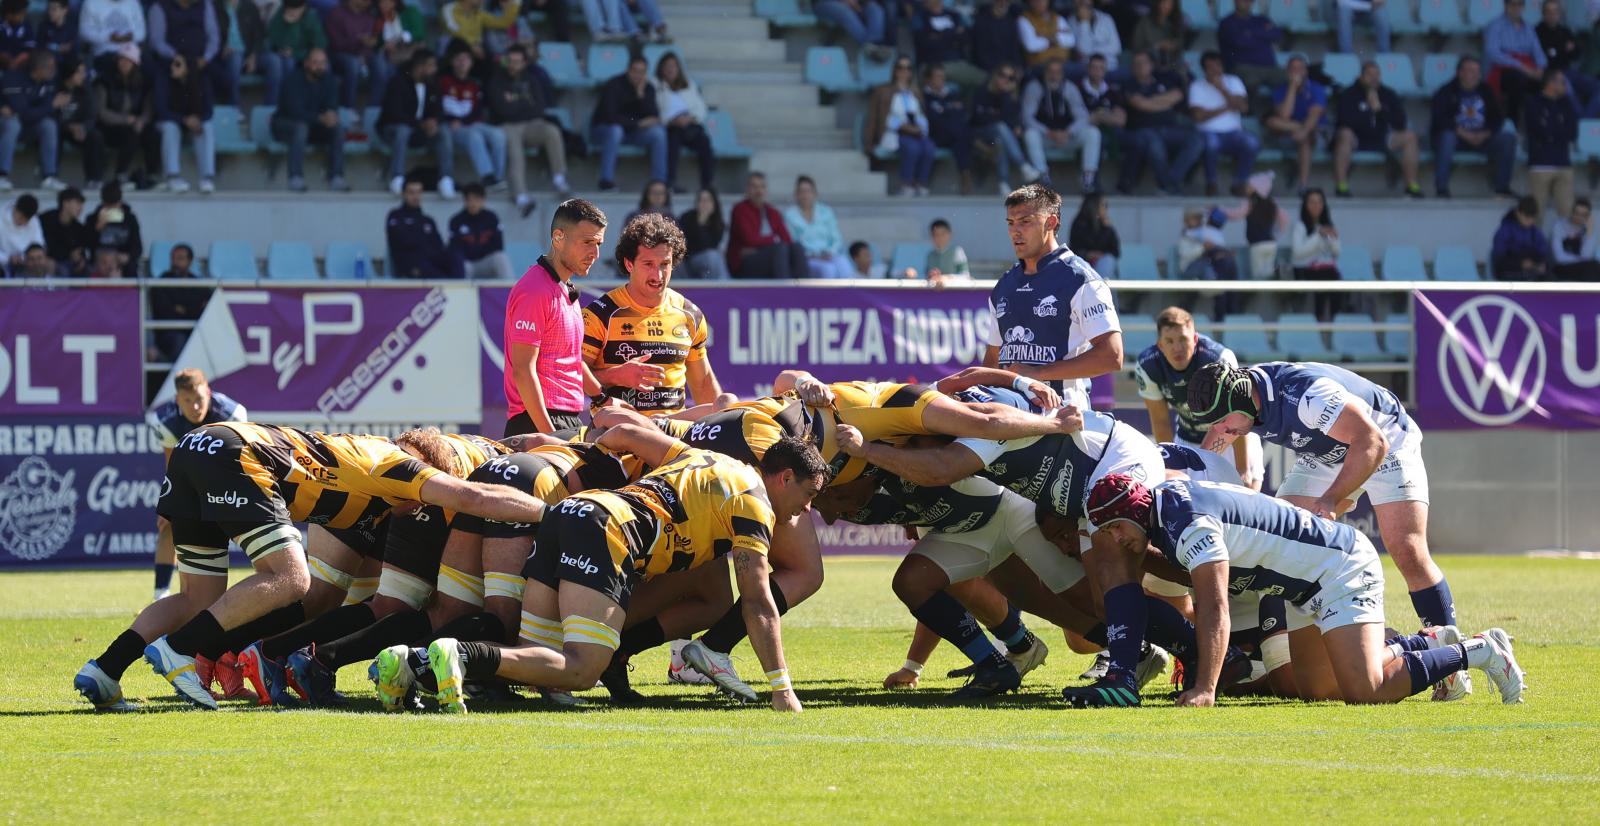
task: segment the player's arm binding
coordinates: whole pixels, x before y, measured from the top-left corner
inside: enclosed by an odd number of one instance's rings
[[[437,474],[428,478],[419,491],[424,502],[485,518],[508,523],[537,523],[541,521],[545,507],[544,503],[512,487],[467,482],[445,474]]]
[[[614,452],[632,453],[652,467],[658,467],[666,462],[674,453],[689,448],[686,444],[647,423],[626,421],[607,428],[593,442]]]
[[[1176,703],[1181,706],[1210,706],[1215,704],[1215,695],[1231,630],[1227,588],[1228,574],[1228,563],[1225,559],[1198,565],[1191,573],[1194,589],[1194,600],[1198,649],[1196,679],[1193,688],[1180,695]]]
[[[900,477],[917,485],[930,486],[950,484],[982,471],[984,466],[981,458],[965,447],[953,443],[935,448],[899,448],[875,442],[865,442],[860,431],[853,426],[842,424],[836,426],[836,435],[840,449],[849,456],[859,457]]]
[[[774,710],[798,712],[802,707],[793,691],[787,669],[782,645],[779,613],[768,584],[769,569],[765,556],[742,548],[736,548],[732,553],[735,578],[750,643],[755,651],[772,687],[772,706]]]
[[[970,367],[936,382],[935,389],[949,395],[978,386],[1008,387],[1030,398],[1034,403],[1047,410],[1060,407],[1061,399],[1054,389],[1042,382],[1022,376],[1012,371],[987,367]]]

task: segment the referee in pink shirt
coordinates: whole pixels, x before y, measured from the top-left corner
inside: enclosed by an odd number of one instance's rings
[[[582,356],[583,321],[578,289],[570,279],[587,274],[599,255],[607,222],[604,213],[590,201],[572,198],[559,205],[552,219],[549,252],[523,275],[511,291],[504,326],[505,355],[504,388],[508,406],[505,436],[581,427],[580,412],[587,406],[588,390],[598,392],[599,386],[585,366]]]

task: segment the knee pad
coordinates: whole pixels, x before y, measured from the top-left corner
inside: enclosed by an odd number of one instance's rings
[[[1289,664],[1291,660],[1290,645],[1288,634],[1282,633],[1265,638],[1260,644],[1263,665],[1268,673]]]
[[[465,603],[479,607],[483,607],[484,593],[484,581],[482,577],[468,574],[447,565],[441,565],[438,589],[440,593]]]
[[[175,546],[178,572],[185,574],[207,576],[228,577],[228,551],[227,547],[215,548],[181,544]]]
[[[526,578],[519,573],[515,574],[500,572],[486,572],[483,580],[485,597],[497,597],[511,599],[520,604],[522,600],[526,584]]]
[[[315,557],[307,558],[307,565],[312,579],[320,580],[348,593],[354,579],[354,575],[334,568],[322,560]]]
[[[258,527],[233,537],[253,563],[290,546],[302,544],[301,533],[291,525],[271,524]],[[343,587],[348,586],[351,575],[347,575]]]
[[[346,596],[343,604],[348,605],[358,604],[365,601],[376,593],[379,583],[379,577],[358,577],[353,580],[346,592]]]
[[[614,651],[620,646],[620,632],[601,622],[574,615],[564,618],[561,624],[563,644],[580,643],[603,646]]]
[[[395,568],[385,567],[378,580],[376,593],[400,601],[414,610],[421,610],[434,589],[429,583],[407,572]]]
[[[527,611],[522,611],[519,635],[521,640],[559,650],[562,646],[563,640],[563,625],[552,619],[537,616]]]

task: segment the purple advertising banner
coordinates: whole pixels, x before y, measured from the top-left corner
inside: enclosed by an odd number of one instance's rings
[[[163,477],[163,459],[159,442],[142,418],[101,419],[62,423],[59,419],[9,420],[0,425],[0,568],[58,565],[148,565],[154,554],[156,534],[155,509]]]
[[[1425,428],[1454,429],[1509,427],[1559,430],[1600,428],[1600,298],[1598,294],[1569,292],[1415,291],[1415,419]]]
[[[79,416],[136,415],[142,412],[142,345],[140,333],[140,298],[138,290],[116,288],[88,289],[8,290],[0,307],[0,416]]]

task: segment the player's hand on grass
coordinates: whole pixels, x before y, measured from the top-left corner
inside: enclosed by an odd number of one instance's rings
[[[1215,696],[1213,691],[1194,688],[1183,692],[1177,699],[1176,704],[1180,707],[1210,707],[1215,705]]]
[[[884,689],[909,688],[917,688],[919,683],[919,674],[908,669],[902,668],[886,676],[883,682]]]
[[[850,456],[857,456],[861,454],[864,444],[864,439],[861,432],[853,426],[841,423],[836,425],[836,439],[840,450]]]
[[[772,692],[772,707],[774,711],[797,713],[802,712],[802,706],[792,689],[787,689]]]
[[[799,380],[795,386],[795,390],[806,405],[818,407],[828,407],[834,404],[834,393],[828,385],[812,377],[807,377]]]
[[[1084,421],[1081,411],[1074,405],[1068,405],[1056,411],[1054,416],[1060,428],[1060,432],[1069,434],[1081,431],[1084,425]]]

